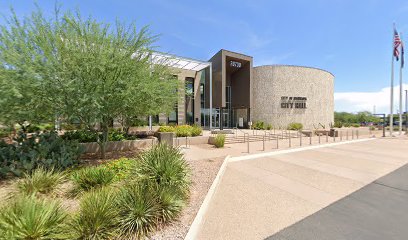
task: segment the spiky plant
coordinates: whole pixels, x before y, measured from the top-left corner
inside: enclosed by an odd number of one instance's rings
[[[71,238],[76,239],[111,239],[115,234],[118,221],[117,214],[116,193],[114,190],[107,188],[99,188],[84,194],[80,203],[80,210],[74,217],[70,225],[72,232]]]
[[[158,144],[151,149],[142,153],[140,157],[138,166],[135,170],[135,174],[139,176],[139,178],[152,180],[160,187],[169,187],[173,190],[175,194],[179,194],[180,198],[184,199],[188,197],[190,184],[190,168],[179,149],[165,144]]]
[[[38,193],[43,194],[47,194],[51,193],[55,191],[59,185],[66,181],[66,177],[64,173],[58,171],[48,170],[43,168],[39,168],[35,170],[30,174],[26,174],[25,177],[17,182],[17,187],[20,193],[29,195]]]
[[[8,204],[0,210],[0,239],[65,239],[64,230],[65,221],[67,217],[67,215],[58,201],[41,199],[37,199],[34,195],[29,196],[21,195]]]
[[[104,167],[88,167],[75,171],[72,175],[72,179],[74,186],[74,193],[79,193],[101,187],[106,186],[112,183],[114,179],[114,172]]]
[[[158,202],[160,209],[160,217],[163,222],[168,222],[172,221],[177,218],[180,214],[183,208],[186,204],[186,202],[182,195],[178,194],[178,189],[173,186],[157,186],[156,191],[158,195]]]
[[[132,182],[121,189],[118,199],[119,223],[120,232],[122,238],[131,239],[140,238],[144,237],[154,230],[161,215],[160,208],[158,204],[158,197],[155,190],[147,180],[143,182]]]

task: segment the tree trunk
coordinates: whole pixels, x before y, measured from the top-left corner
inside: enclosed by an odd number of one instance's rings
[[[99,141],[98,143],[100,147],[100,155],[102,159],[105,159],[106,155],[105,156],[106,150],[106,145],[108,141],[108,137],[109,129],[108,124],[104,123],[101,123],[102,136],[99,137]]]

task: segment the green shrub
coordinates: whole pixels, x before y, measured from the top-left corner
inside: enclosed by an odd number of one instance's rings
[[[135,175],[142,179],[153,180],[159,187],[172,187],[174,191],[174,194],[179,194],[184,197],[188,197],[190,182],[190,168],[179,149],[165,144],[159,144],[144,152],[140,156],[138,165]]]
[[[125,133],[122,131],[115,129],[111,129],[109,132],[108,137],[108,141],[119,141],[126,140],[126,133]]]
[[[342,125],[345,127],[351,127],[351,123],[350,123],[347,122]]]
[[[28,138],[26,133],[20,133],[13,144],[1,144],[0,149],[0,178],[5,177],[11,174],[18,176],[22,176],[23,173],[30,173],[35,169],[41,167],[48,169],[62,170],[72,166],[79,162],[79,158],[82,152],[82,148],[78,142],[65,140],[58,136],[58,134],[54,132],[47,132],[49,133],[34,134]]]
[[[176,136],[179,137],[187,137],[192,136],[192,129],[193,127],[189,125],[180,125],[175,128]]]
[[[117,233],[118,222],[117,207],[117,193],[111,189],[105,188],[100,189],[96,189],[85,194],[81,199],[79,212],[74,217],[72,221],[69,225],[70,229],[72,229],[70,239],[113,239]]]
[[[81,143],[96,142],[97,142],[98,138],[98,133],[88,130],[75,130],[77,131],[73,131],[65,132],[63,136],[61,137],[67,140],[76,140]]]
[[[377,129],[373,126],[371,126],[370,125],[369,130],[373,131]]]
[[[165,222],[173,221],[175,219],[179,216],[183,208],[186,204],[185,198],[183,194],[178,194],[178,189],[173,189],[178,187],[176,186],[157,186],[156,190],[155,190],[158,195],[158,202],[160,210],[160,218]]]
[[[148,122],[147,120],[141,119],[135,118],[137,119],[135,119],[131,122],[130,126],[135,127],[148,126]]]
[[[351,126],[356,128],[360,127],[360,124],[356,123],[352,123],[354,124],[351,124]]]
[[[104,164],[103,166],[114,173],[114,181],[120,181],[126,179],[130,176],[131,172],[131,170],[135,167],[136,163],[136,159],[121,158],[119,159],[110,161]]]
[[[109,185],[114,181],[114,172],[102,166],[98,167],[88,167],[80,169],[72,173],[72,180],[74,184],[74,193],[79,193],[85,191],[87,191]]]
[[[287,129],[290,130],[301,130],[303,129],[303,125],[300,123],[294,123],[296,122],[292,123],[289,124]]]
[[[65,235],[65,222],[67,215],[63,210],[59,202],[52,200],[38,199],[31,195],[32,196],[21,196],[9,203],[0,210],[0,234],[2,239],[63,239]]]
[[[271,130],[272,129],[272,125],[271,124],[267,124],[265,128],[267,130]]]
[[[256,121],[253,125],[253,129],[260,130],[264,130],[265,128],[265,123],[261,121],[257,122]]]
[[[201,126],[195,124],[195,125],[192,126],[191,132],[191,136],[199,136],[201,135],[203,130]]]
[[[171,126],[160,126],[160,129],[159,127],[158,132],[175,132],[175,127]]]
[[[337,121],[334,123],[334,127],[337,128],[342,128],[343,127],[343,123],[338,121]]]
[[[0,138],[2,138],[7,137],[11,134],[12,130],[3,128],[0,128]]]
[[[41,131],[41,128],[40,127],[36,125],[30,124],[26,129],[27,132],[29,133],[33,133]]]
[[[118,196],[118,202],[119,228],[121,239],[140,239],[146,236],[150,232],[154,230],[161,215],[160,208],[158,202],[157,191],[149,181],[144,181],[140,182],[134,182],[122,188]]]
[[[17,182],[17,186],[21,194],[22,193],[28,195],[39,193],[43,194],[47,194],[51,193],[61,184],[65,181],[65,174],[56,171],[50,170],[46,170],[42,168],[38,168],[31,173],[33,174],[28,174],[22,179]]]
[[[223,134],[217,134],[217,135],[214,140],[216,141],[214,143],[217,148],[221,148],[224,147],[225,141],[225,135]]]

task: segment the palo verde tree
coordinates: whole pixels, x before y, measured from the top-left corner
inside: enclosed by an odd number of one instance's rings
[[[109,127],[114,119],[170,112],[178,98],[176,90],[179,86],[170,69],[163,65],[152,65],[150,56],[152,51],[152,44],[157,40],[157,36],[152,36],[146,26],[138,30],[133,22],[128,25],[117,22],[114,26],[99,22],[92,18],[83,18],[77,11],[75,15],[70,12],[61,13],[57,8],[54,18],[50,19],[45,18],[40,10],[25,18],[23,25],[14,15],[3,28],[0,37],[0,55],[12,56],[17,55],[18,57],[2,58],[2,65],[5,70],[12,71],[15,77],[24,78],[23,74],[29,71],[30,81],[29,88],[35,92],[34,102],[40,106],[46,107],[46,111],[40,112],[47,117],[59,116],[65,119],[78,119],[91,130],[97,130],[102,132],[99,139],[102,157],[104,157],[106,143],[108,139]],[[11,83],[4,87],[0,87],[2,92],[10,92],[15,85]],[[16,40],[12,31],[22,32],[24,37],[18,36]],[[30,41],[30,45],[16,44],[20,42]],[[7,102],[0,102],[0,108]],[[28,60],[22,63],[19,58]],[[28,107],[26,113],[31,113]],[[13,96],[8,101],[13,101]]]

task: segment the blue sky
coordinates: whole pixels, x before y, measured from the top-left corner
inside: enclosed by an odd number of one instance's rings
[[[347,0],[310,0],[276,1],[258,0],[192,1],[162,0],[136,1],[126,0],[107,1],[85,0],[72,0],[70,1],[60,1],[64,8],[79,8],[84,16],[91,15],[101,21],[113,23],[117,19],[127,22],[135,21],[138,26],[150,25],[151,33],[160,34],[160,40],[156,43],[161,51],[202,60],[207,60],[221,48],[254,56],[254,65],[280,64],[303,65],[326,69],[335,75],[335,110],[347,111],[372,110],[375,104],[377,112],[388,112],[392,31],[392,23],[395,22],[399,31],[408,33],[408,1],[366,0],[357,1]],[[26,0],[0,0],[0,13],[8,15],[8,6],[13,5],[18,15],[29,14],[34,7],[33,2]],[[55,1],[38,0],[38,4],[47,12],[51,13],[54,7]],[[396,73],[396,83],[399,77]],[[0,20],[1,25],[5,20]]]

